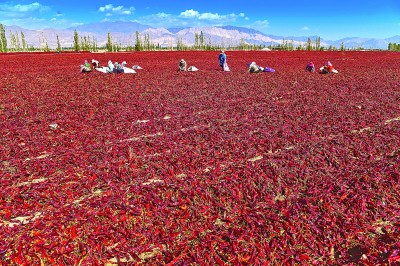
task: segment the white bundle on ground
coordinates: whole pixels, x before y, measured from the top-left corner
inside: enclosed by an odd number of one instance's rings
[[[132,69],[144,69],[138,65],[134,65],[133,67],[132,65]]]
[[[95,70],[96,70],[103,73],[107,73],[107,67],[101,67],[99,68],[95,68]]]
[[[124,73],[128,74],[132,74],[137,73],[135,70],[127,67],[124,67]]]
[[[227,63],[224,63],[223,67],[223,71],[230,71],[230,70]]]
[[[190,66],[187,71],[192,71],[192,72],[200,70],[194,66]]]
[[[124,67],[124,72],[122,73],[129,74],[133,74],[137,73],[136,71],[130,68],[126,67]],[[101,67],[99,68],[95,68],[95,70],[96,70],[103,73],[113,73],[111,72],[106,71],[108,70],[108,67]]]

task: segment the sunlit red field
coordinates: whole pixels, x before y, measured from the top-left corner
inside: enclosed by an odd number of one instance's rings
[[[8,54],[0,55],[0,261],[3,265],[111,265],[124,264],[161,265],[396,265],[400,260],[400,70],[400,53],[382,52],[227,52],[230,72],[221,72],[217,59],[219,52],[184,52]],[[104,64],[109,60],[143,66],[136,74],[79,73],[79,65],[93,58]],[[304,67],[311,60],[320,68],[328,59],[338,71],[337,76],[305,72]],[[276,69],[275,73],[250,74],[245,71],[250,61]],[[181,57],[201,70],[193,73],[176,72]]]

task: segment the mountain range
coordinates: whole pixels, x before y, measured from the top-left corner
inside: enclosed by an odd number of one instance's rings
[[[251,28],[227,26],[192,27],[170,28],[156,28],[136,22],[119,21],[115,22],[104,22],[85,24],[72,28],[61,29],[63,30],[49,28],[41,30],[32,30],[26,29],[16,26],[8,26],[4,25],[8,40],[10,40],[10,33],[15,34],[23,32],[25,40],[29,47],[33,46],[37,48],[47,44],[49,48],[53,49],[57,47],[57,36],[62,47],[72,47],[74,40],[74,32],[77,31],[80,38],[84,36],[96,41],[98,46],[102,46],[106,44],[109,32],[114,42],[123,46],[130,45],[134,45],[136,38],[136,32],[140,32],[140,36],[148,35],[151,42],[162,47],[169,47],[175,45],[179,41],[186,45],[193,45],[195,42],[195,35],[202,32],[206,43],[210,42],[214,45],[234,46],[239,44],[244,41],[249,44],[266,45],[277,45],[281,44],[285,41],[292,42],[295,47],[306,43],[309,38],[314,42],[318,36],[279,36],[266,34]],[[330,46],[339,48],[343,43],[346,48],[357,49],[357,48],[370,49],[387,49],[390,42],[395,43],[400,43],[400,36],[394,36],[386,39],[350,37],[337,40],[325,40],[321,38],[320,42],[321,46],[326,47]]]

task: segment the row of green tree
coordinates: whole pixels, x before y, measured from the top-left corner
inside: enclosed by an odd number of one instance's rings
[[[195,33],[195,41],[194,45],[188,45],[183,42],[182,38],[178,38],[174,47],[173,41],[166,49],[174,49],[183,51],[186,50],[219,50],[223,49],[234,50],[257,50],[265,48],[268,48],[272,50],[305,50],[312,51],[321,50],[319,51],[328,50],[339,50],[343,51],[346,50],[344,43],[342,42],[339,48],[331,45],[327,48],[321,45],[321,38],[317,37],[314,41],[309,37],[306,44],[296,44],[292,39],[291,41],[283,40],[282,44],[272,44],[268,46],[264,45],[252,44],[247,43],[243,38],[238,44],[234,44],[230,38],[228,43],[224,37],[220,44],[213,44],[210,36],[207,40],[202,30],[200,33]],[[125,50],[129,51],[158,50],[162,49],[161,45],[152,43],[148,33],[141,37],[137,30],[136,33],[135,46],[128,46],[124,47],[120,44],[114,42],[110,33],[108,33],[108,37],[106,47],[105,47],[107,51],[116,51]],[[74,46],[74,50],[78,51],[83,47],[78,45],[80,44],[78,34],[75,30]],[[94,46],[90,47],[90,43],[83,42],[85,43],[84,50],[93,50]],[[86,37],[84,37],[85,41]]]
[[[16,32],[15,33],[11,31],[9,33],[9,40],[7,40],[6,34],[4,26],[0,23],[0,52],[12,52],[31,51],[35,51],[39,49],[32,47],[34,46],[28,46],[24,33],[21,31],[20,33]],[[44,51],[50,51],[47,41],[46,36],[45,38],[43,31],[39,37],[40,46],[39,50]],[[58,36],[57,34],[57,40],[59,44]]]
[[[107,41],[105,46],[99,46],[97,41],[94,37],[88,36],[79,36],[79,34],[75,29],[72,47],[62,47],[58,35],[56,35],[57,46],[55,50],[58,52],[65,50],[82,51],[89,51],[96,52],[100,50],[105,50],[110,52],[127,51],[141,51],[169,49],[170,50],[219,50],[223,49],[234,50],[257,50],[267,48],[274,50],[305,50],[309,51],[338,50],[344,51],[346,48],[343,42],[340,47],[331,46],[327,47],[322,46],[320,36],[313,40],[309,37],[307,42],[302,44],[293,40],[283,40],[281,44],[272,44],[267,46],[263,44],[249,44],[242,38],[239,43],[233,43],[232,39],[222,39],[221,43],[217,44],[213,43],[210,36],[207,38],[203,32],[195,33],[194,45],[188,45],[183,42],[182,38],[178,38],[176,42],[173,38],[167,46],[152,42],[149,34],[140,35],[138,31],[135,32],[135,42],[131,45],[123,45],[114,40],[110,32],[108,35]],[[7,40],[5,30],[2,24],[0,24],[0,52],[15,51],[50,51],[47,39],[43,32],[39,35],[40,48],[35,48],[32,46],[28,46],[23,32],[9,32],[9,43]],[[388,50],[400,50],[400,44],[390,43]]]
[[[321,39],[320,37],[316,37],[315,41],[310,38],[308,38],[307,42],[303,44],[297,44],[297,46],[293,40],[284,40],[283,39],[282,44],[277,44],[268,46],[268,48],[272,49],[273,50],[287,50],[291,51],[296,50],[319,51],[329,50],[330,51],[338,51],[336,50],[344,51],[348,49],[345,46],[344,42],[341,43],[340,47],[338,47],[331,45],[327,47],[321,45]],[[362,49],[360,46],[357,50]]]
[[[388,50],[391,51],[400,51],[400,44],[390,42],[388,45]]]

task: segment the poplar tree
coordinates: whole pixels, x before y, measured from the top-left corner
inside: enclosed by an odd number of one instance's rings
[[[183,50],[183,46],[182,39],[181,37],[178,37],[177,42],[177,48],[178,52],[179,50]]]
[[[321,40],[319,36],[316,38],[316,50],[320,50],[321,46]]]
[[[84,36],[83,38],[83,42],[82,47],[85,51],[89,51],[90,49],[90,36]]]
[[[143,49],[140,38],[139,33],[140,32],[136,31],[136,38],[135,47],[135,51],[141,51]]]
[[[18,32],[15,33],[16,39],[16,49],[17,51],[21,51],[21,44]]]
[[[9,31],[10,43],[10,50],[15,52],[16,50],[16,38],[14,34],[13,34],[11,30]]]
[[[22,49],[23,51],[27,51],[28,47],[25,37],[24,33],[21,31],[21,37],[22,45]]]
[[[10,49],[13,51],[21,51],[21,44],[19,38],[19,33],[17,32],[13,33],[10,29],[10,33],[9,34],[11,43],[10,44]]]
[[[92,40],[92,50],[95,52],[98,50],[97,43],[93,35]]]
[[[61,51],[61,47],[58,34],[56,35],[57,43],[57,52],[60,52]]]
[[[345,51],[345,45],[343,41],[341,44],[340,50],[342,51]]]
[[[194,48],[197,49],[199,48],[199,34],[197,33],[195,33],[195,44]]]
[[[75,29],[74,32],[74,38],[73,43],[74,51],[76,51],[76,52],[80,50],[79,40],[79,36],[77,31]]]
[[[111,34],[109,31],[108,34],[106,46],[107,51],[112,52],[113,50],[113,44]]]
[[[7,52],[7,40],[4,26],[0,23],[0,52]]]
[[[310,38],[308,38],[306,48],[306,50],[311,51],[312,49],[312,43]]]
[[[85,50],[83,38],[84,37],[80,36],[80,50]]]
[[[201,30],[199,38],[200,44],[200,48],[203,49],[205,45],[205,41],[203,32]]]
[[[151,49],[150,36],[149,34],[145,34],[144,37],[144,43],[143,47],[144,45],[145,50],[149,50]]]
[[[39,37],[40,42],[40,46],[43,50],[43,51],[47,52],[50,51],[48,44],[47,39],[44,33],[45,32],[41,32],[41,38]]]

